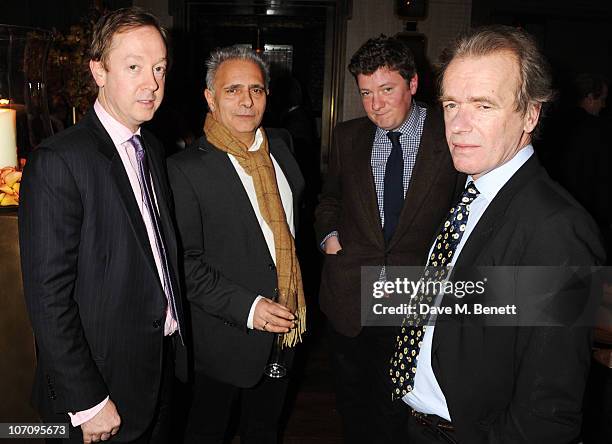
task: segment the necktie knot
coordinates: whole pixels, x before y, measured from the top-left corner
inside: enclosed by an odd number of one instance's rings
[[[459,200],[459,205],[466,205],[472,202],[481,193],[476,187],[473,181],[470,181],[466,186]]]
[[[402,133],[401,132],[389,131],[387,134],[387,136],[390,140],[394,146],[397,145],[401,146],[400,143],[400,137]]]
[[[142,160],[144,157],[145,152],[144,147],[141,136],[136,134],[137,135],[134,135],[128,140],[131,144],[134,147],[136,156],[138,160]]]

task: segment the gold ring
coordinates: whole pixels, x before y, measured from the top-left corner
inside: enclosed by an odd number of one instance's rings
[[[266,331],[266,327],[269,322],[270,321],[266,321],[263,327],[262,326],[262,330]]]

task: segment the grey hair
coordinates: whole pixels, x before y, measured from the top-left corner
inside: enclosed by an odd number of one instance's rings
[[[239,60],[250,61],[256,64],[260,69],[263,75],[265,84],[265,88],[267,91],[270,79],[268,63],[256,52],[248,48],[240,46],[227,46],[229,47],[218,48],[212,51],[205,63],[207,69],[206,78],[206,86],[210,91],[214,91],[214,82],[217,71],[223,62],[234,60]]]
[[[443,95],[442,84],[446,70],[452,61],[457,58],[474,57],[481,57],[504,51],[510,52],[516,59],[519,69],[519,85],[516,92],[516,110],[524,114],[530,104],[537,103],[543,106],[540,115],[540,122],[544,111],[544,106],[554,100],[556,94],[552,87],[552,78],[549,64],[541,52],[532,36],[522,29],[501,25],[492,25],[474,29],[465,34],[460,36],[447,48],[443,52],[440,58],[441,65],[438,78],[439,91]]]

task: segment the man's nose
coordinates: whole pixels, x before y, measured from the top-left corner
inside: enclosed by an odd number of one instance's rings
[[[458,106],[450,120],[448,124],[452,132],[457,133],[466,132],[472,130],[471,117],[471,113],[466,109],[464,107]]]
[[[254,104],[250,89],[245,91],[246,92],[241,93],[240,100],[240,105],[250,108]]]
[[[144,84],[144,88],[148,89],[152,91],[156,91],[159,87],[159,82],[155,75],[154,71],[152,69],[151,71],[147,71],[145,74]]]
[[[372,96],[372,100],[371,104],[372,110],[377,111],[383,108],[384,108],[385,104],[381,97],[377,94],[373,94]]]

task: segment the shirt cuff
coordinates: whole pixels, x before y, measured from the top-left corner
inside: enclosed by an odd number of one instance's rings
[[[260,299],[263,299],[263,296],[257,296],[257,297],[254,301],[250,309],[247,321],[247,328],[249,329],[253,329],[253,321],[255,308]]]
[[[320,244],[320,248],[324,253],[324,246],[326,241],[330,238],[334,236],[338,237],[338,232],[339,231],[335,230],[331,232],[322,240],[322,241]]]
[[[74,413],[67,413],[70,417],[72,426],[77,427],[93,418],[97,413],[99,413],[109,400],[109,396],[107,396],[102,402],[91,408],[86,410]]]

